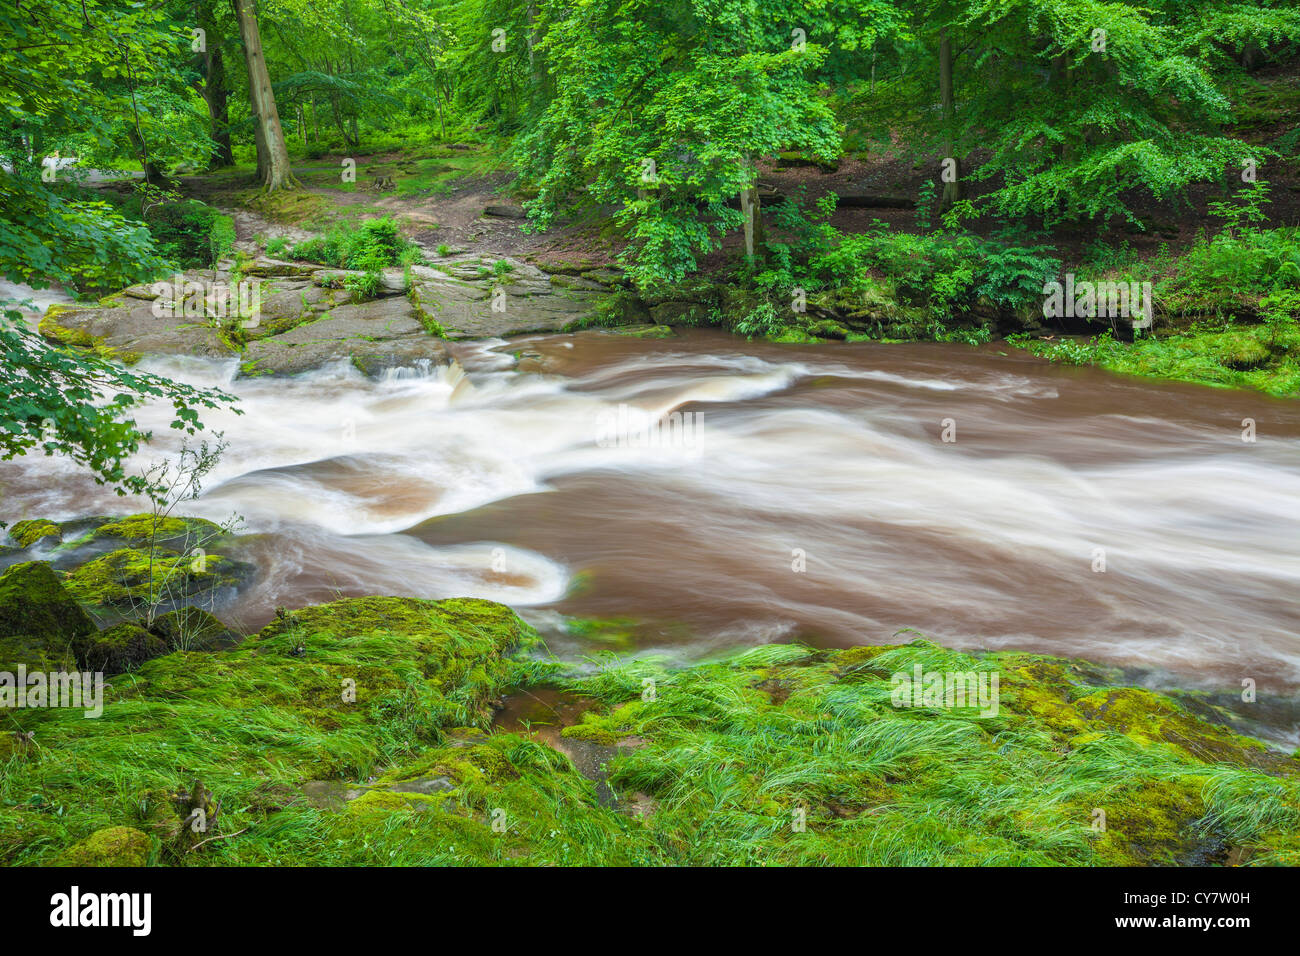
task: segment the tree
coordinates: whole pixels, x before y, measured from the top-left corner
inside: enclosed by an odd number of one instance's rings
[[[615,220],[632,239],[626,257],[631,274],[640,285],[679,280],[696,267],[698,257],[717,247],[725,232],[744,227],[751,254],[761,245],[761,213],[755,190],[758,159],[790,148],[833,159],[840,146],[833,115],[815,77],[826,50],[791,33],[798,5],[758,4],[745,0],[695,0],[665,6],[645,0],[601,0],[578,6],[555,0],[546,7],[547,33],[537,47],[549,57],[557,84],[556,97],[517,149],[523,166],[540,184],[540,195],[531,210],[537,224],[544,228],[577,191],[584,188],[592,201],[617,205]]]
[[[55,281],[80,291],[152,279],[165,268],[143,227],[126,221],[108,203],[89,197],[69,181],[76,171],[52,173],[44,158],[76,155],[82,168],[112,169],[131,154],[156,176],[178,163],[200,161],[211,147],[193,111],[195,98],[187,86],[188,29],[182,29],[165,8],[148,5],[105,4],[94,0],[50,0],[42,3],[0,8],[0,131],[0,272],[8,279],[42,288]]]
[[[229,92],[226,75],[224,56],[217,16],[215,0],[201,0],[196,5],[199,26],[204,32],[204,44],[198,53],[201,81],[196,85],[208,108],[211,138],[214,144],[208,163],[208,170],[234,165],[228,106]]]
[[[960,197],[957,159],[954,155],[953,127],[955,106],[954,102],[952,45],[948,27],[940,28],[938,52],[939,66],[939,87],[943,129],[943,150],[944,162],[952,164],[945,174],[941,203],[945,209],[951,207]]]
[[[293,175],[272,87],[263,52],[254,0],[233,0],[245,53],[248,76],[249,97],[254,127],[259,177],[266,191],[297,188],[299,184]]]
[[[985,201],[994,210],[1011,217],[1039,216],[1046,222],[1123,217],[1136,222],[1129,193],[1136,190],[1159,199],[1177,194],[1192,182],[1216,180],[1251,156],[1249,145],[1219,131],[1230,115],[1230,105],[1196,43],[1196,26],[1205,9],[1186,10],[1181,0],[1140,7],[1125,2],[1037,0],[967,0],[952,21],[976,38],[954,122],[948,125],[959,146],[987,148],[993,156],[973,175],[1002,183]]]

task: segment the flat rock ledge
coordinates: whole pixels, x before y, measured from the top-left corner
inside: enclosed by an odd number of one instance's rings
[[[350,280],[363,274],[315,264],[261,257],[242,263],[222,262],[217,269],[191,270],[163,282],[132,286],[91,306],[52,306],[38,326],[47,339],[96,350],[99,354],[131,363],[146,355],[190,355],[214,358],[239,358],[241,376],[298,374],[338,360],[349,360],[366,375],[377,376],[389,368],[448,362],[447,341],[561,331],[590,318],[613,284],[595,281],[562,281],[536,265],[516,259],[462,254],[438,258],[437,264],[385,269],[373,298],[362,298],[349,288]],[[256,313],[246,307],[257,301]]]

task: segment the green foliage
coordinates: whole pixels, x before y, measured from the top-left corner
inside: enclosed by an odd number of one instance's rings
[[[1300,397],[1300,330],[1295,317],[1300,314],[1300,301],[1289,295],[1271,301],[1267,322],[1254,326],[1201,324],[1185,331],[1142,337],[1128,344],[1115,339],[1109,330],[1088,341],[1069,339],[1058,342],[1020,343],[1047,359],[1075,365],[1094,365],[1125,374],[1181,380],[1223,387],[1253,388],[1281,397]]]
[[[294,257],[342,268],[375,271],[400,264],[409,264],[408,251],[414,249],[418,255],[419,248],[402,236],[398,224],[390,218],[369,219],[359,225],[348,223],[337,223],[323,236],[306,240],[293,246],[292,253]],[[403,255],[408,255],[408,262],[403,262]]]
[[[734,323],[733,329],[736,333],[747,337],[762,336],[778,337],[787,326],[779,317],[774,306],[769,302],[763,302]]]
[[[840,145],[828,104],[818,93],[815,73],[826,51],[812,42],[802,50],[790,47],[790,19],[783,8],[732,0],[718,4],[698,2],[664,8],[644,3],[602,0],[582,7],[550,6],[546,49],[562,82],[546,111],[519,141],[517,151],[522,169],[541,189],[530,211],[538,228],[550,225],[580,189],[589,202],[616,206],[614,222],[631,240],[624,257],[631,277],[641,286],[679,281],[697,267],[698,257],[716,248],[721,235],[741,225],[741,214],[726,204],[755,182],[757,158],[791,148],[832,159]],[[599,124],[589,121],[592,102],[616,104]]]
[[[1252,229],[1201,237],[1178,261],[1176,274],[1162,284],[1159,291],[1165,296],[1186,295],[1201,298],[1218,298],[1221,302],[1230,303],[1239,296],[1265,294],[1275,289],[1300,288],[1300,228]]]
[[[1172,305],[1186,311],[1223,313],[1271,292],[1300,289],[1300,228],[1288,227],[1269,229],[1260,225],[1266,218],[1261,206],[1267,202],[1268,186],[1261,180],[1237,192],[1233,200],[1211,202],[1210,211],[1224,222],[1226,228],[1213,235],[1204,235],[1174,264],[1171,275],[1162,278],[1157,287],[1158,294]]]
[[[235,236],[232,218],[197,200],[168,199],[160,202],[149,202],[147,195],[137,190],[118,205],[118,211],[128,219],[142,221],[152,237],[157,254],[166,260],[173,269],[211,268],[221,259],[229,255]]]
[[[1101,0],[1064,4],[1034,0],[975,0],[961,9],[959,28],[980,39],[966,79],[966,103],[959,111],[959,140],[991,149],[993,156],[976,174],[980,179],[1005,178],[988,202],[1009,216],[1042,215],[1048,222],[1086,218],[1105,220],[1118,216],[1137,222],[1125,194],[1135,188],[1158,198],[1172,196],[1191,182],[1218,179],[1226,166],[1240,169],[1244,160],[1261,158],[1261,151],[1217,132],[1230,106],[1192,44],[1177,12]]]
[[[1259,863],[1296,863],[1300,797],[1296,762],[1195,716],[1167,696],[1105,683],[1106,672],[1081,662],[1009,653],[971,657],[919,639],[905,645],[824,651],[770,644],[690,667],[604,656],[572,671],[526,656],[538,639],[509,609],[485,601],[355,598],[286,613],[232,650],[167,653],[114,680],[96,721],[64,708],[24,709],[14,717],[41,745],[24,753],[0,739],[0,863],[46,864],[124,827],[145,835],[156,862],[180,865],[1119,865],[1195,863],[1227,841]],[[996,710],[897,701],[894,676],[914,670],[999,677]],[[221,801],[215,840],[190,853],[174,795],[198,779]],[[491,725],[492,701],[522,684],[524,700],[563,691],[577,717],[543,706],[543,724]],[[580,772],[553,743],[597,757]],[[1108,828],[1092,829],[1095,807],[1107,807]]]
[[[893,282],[902,300],[925,306],[938,317],[957,315],[982,302],[1008,308],[1023,306],[1039,297],[1045,280],[1059,272],[1060,263],[1046,246],[1023,246],[987,240],[971,235],[894,233],[879,223],[861,235],[847,236],[835,249],[810,261],[812,274],[828,282],[854,284],[855,278],[872,269]]]
[[[200,430],[199,409],[233,404],[233,398],[215,390],[199,389],[147,373],[135,372],[114,363],[71,350],[54,347],[21,325],[21,314],[10,310],[0,325],[0,360],[9,371],[0,381],[0,458],[7,459],[31,452],[66,455],[91,470],[97,482],[114,486],[118,493],[161,494],[160,488],[145,475],[127,475],[123,464],[149,437],[130,416],[131,410],[146,401],[161,400],[172,404],[174,416],[170,426],[191,435]]]
[[[772,267],[754,277],[756,286],[768,292],[784,294],[796,287],[812,290],[840,290],[848,295],[871,289],[880,278],[890,283],[899,302],[925,307],[934,318],[949,319],[969,313],[978,303],[1014,310],[1040,299],[1044,281],[1058,273],[1061,264],[1047,245],[1024,245],[1010,236],[990,239],[950,230],[918,234],[898,232],[878,220],[862,233],[844,235],[826,222],[834,206],[834,196],[824,197],[815,211],[807,214],[796,200],[788,200],[776,207],[774,219],[781,232],[781,240],[768,243]]]
[[[0,171],[0,203],[6,212],[0,220],[0,272],[8,279],[41,288],[57,282],[80,292],[113,291],[131,283],[154,280],[168,271],[167,259],[159,255],[149,231],[139,223],[130,222],[109,203],[66,194]]]
[[[350,274],[343,279],[343,287],[352,293],[357,300],[362,301],[372,299],[377,296],[381,282],[380,274],[377,270],[368,269],[358,274]]]
[[[50,0],[35,8],[8,3],[0,12],[0,102],[9,121],[0,144],[0,156],[19,177],[35,180],[44,156],[79,156],[81,168],[115,168],[115,161],[125,156],[163,166],[205,154],[208,144],[202,126],[193,125],[192,92],[188,89],[189,19],[173,21],[174,10],[163,4],[126,4],[97,0]]]

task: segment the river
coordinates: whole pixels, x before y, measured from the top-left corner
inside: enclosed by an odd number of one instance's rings
[[[278,606],[293,607],[349,595],[482,596],[510,603],[543,629],[554,652],[576,658],[607,646],[564,627],[569,618],[625,618],[626,649],[694,658],[734,646],[793,640],[836,646],[910,639],[907,627],[959,648],[1013,648],[1084,657],[1137,669],[1148,682],[1235,691],[1248,678],[1265,690],[1293,693],[1300,681],[1300,404],[1255,394],[1118,377],[1098,370],[1054,366],[998,342],[981,348],[938,344],[775,346],[698,330],[666,341],[587,333],[455,345],[459,367],[404,370],[374,382],[342,364],[293,379],[233,379],[237,363],[173,358],[148,360],[143,367],[197,384],[223,386],[238,396],[244,414],[208,413],[209,430],[223,431],[230,446],[201,497],[181,510],[218,520],[241,514],[260,576],[220,615],[247,630],[262,625]],[[143,507],[96,485],[68,461],[32,457],[0,464],[4,519],[128,513]],[[136,468],[174,448],[162,408],[140,417],[159,437]],[[675,412],[672,429],[644,435],[631,425]],[[1254,420],[1255,441],[1243,441],[1243,419]]]

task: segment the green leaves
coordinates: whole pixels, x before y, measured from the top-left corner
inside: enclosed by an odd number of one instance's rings
[[[1040,216],[1047,222],[1123,217],[1135,223],[1130,189],[1164,199],[1194,182],[1220,179],[1226,169],[1262,152],[1216,131],[1230,115],[1230,105],[1207,65],[1213,54],[1192,42],[1201,27],[1193,4],[1144,6],[1100,0],[978,0],[958,7],[955,21],[980,50],[972,68],[958,73],[964,81],[958,95],[959,152],[984,146],[993,157],[978,170],[978,179],[1003,181],[986,203],[1012,217]],[[1203,12],[1214,4],[1200,3]]]
[[[105,202],[74,198],[68,189],[55,189],[0,171],[0,202],[6,213],[0,221],[0,272],[5,278],[41,289],[55,282],[77,290],[117,288],[136,282],[151,280],[167,270],[167,263],[156,253],[149,232],[140,224],[128,221]]]
[[[21,314],[9,309],[0,323],[0,360],[6,371],[0,378],[0,458],[6,459],[33,452],[66,455],[90,469],[98,482],[113,485],[119,493],[157,494],[144,475],[127,475],[123,462],[151,437],[137,427],[129,412],[144,401],[161,399],[170,402],[174,411],[170,427],[191,435],[200,429],[198,410],[233,404],[233,398],[219,391],[199,389],[150,374],[138,372],[71,350],[57,348],[21,325]]]
[[[546,48],[558,84],[556,98],[516,149],[521,165],[540,185],[540,196],[530,209],[536,224],[544,229],[580,190],[588,203],[615,206],[614,221],[632,240],[625,257],[633,279],[642,285],[678,281],[697,266],[698,258],[718,247],[721,235],[741,225],[740,212],[725,205],[754,183],[757,159],[788,148],[831,159],[839,152],[839,137],[829,103],[821,94],[816,76],[826,51],[812,43],[794,48],[790,27],[802,22],[803,5],[769,6],[746,0],[698,0],[661,6],[590,0],[574,7],[554,2],[546,7]]]

